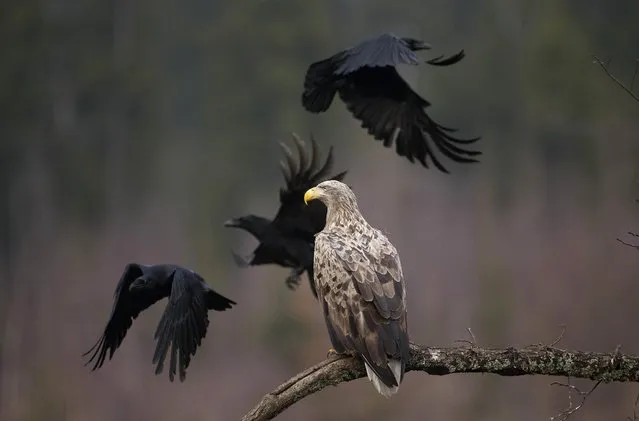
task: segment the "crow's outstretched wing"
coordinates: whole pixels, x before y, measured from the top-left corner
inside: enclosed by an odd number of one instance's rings
[[[178,268],[173,274],[173,281],[168,303],[159,323],[154,336],[157,342],[152,364],[156,364],[156,375],[162,372],[167,354],[170,350],[169,371],[169,377],[172,382],[178,369],[180,381],[184,381],[191,357],[194,356],[203,339],[206,335],[209,323],[208,314],[209,309],[223,311],[231,307],[234,302],[210,289],[194,272]]]
[[[326,111],[330,106],[335,95],[343,84],[346,76],[365,67],[395,66],[399,64],[419,65],[419,58],[402,39],[390,34],[382,34],[381,36],[367,40],[349,49],[341,51],[326,59],[311,64],[307,70],[304,82],[304,91],[302,95],[302,104],[307,111],[318,113]]]
[[[342,78],[336,72],[342,60],[343,52],[342,52],[325,59],[311,64],[307,70],[304,82],[304,89],[302,95],[302,105],[308,111],[314,113],[319,113],[324,112],[330,107],[339,87]]]
[[[430,104],[412,90],[393,67],[366,67],[350,75],[347,82],[339,91],[340,97],[351,113],[374,138],[383,142],[385,147],[390,147],[395,143],[396,153],[412,162],[416,159],[426,167],[428,156],[439,170],[449,173],[434,152],[433,145],[443,155],[456,162],[465,163],[478,162],[472,157],[482,154],[478,151],[468,150],[457,145],[474,143],[480,138],[464,139],[455,138],[451,134],[456,130],[439,125],[426,114],[425,110]]]
[[[93,362],[92,372],[102,366],[107,356],[110,360],[123,341],[134,320],[140,313],[165,296],[160,289],[141,289],[130,292],[129,287],[133,281],[144,274],[138,264],[128,264],[125,269],[117,285],[114,295],[114,303],[110,317],[102,336],[90,350],[83,355],[92,354],[85,366]]]
[[[463,163],[478,162],[474,157],[480,155],[479,151],[469,150],[458,146],[475,142],[480,138],[462,139],[452,136],[455,130],[438,124],[426,114],[425,109],[431,104],[413,91],[395,69],[399,64],[416,65],[421,63],[414,50],[428,48],[419,40],[398,37],[388,33],[365,41],[353,47],[310,65],[305,76],[302,104],[306,110],[315,113],[326,111],[332,103],[334,96],[338,94],[351,113],[374,138],[383,142],[384,146],[389,147],[394,144],[398,155],[406,157],[411,163],[417,160],[424,166],[428,168],[427,157],[442,172],[448,172],[435,153],[435,148],[441,154],[456,162]],[[434,66],[450,66],[462,60],[466,53],[462,50],[452,56],[446,57],[442,55],[425,62]]]
[[[308,206],[304,204],[303,197],[305,191],[322,181],[329,179],[342,180],[345,175],[346,171],[330,176],[333,165],[332,146],[323,165],[320,160],[318,147],[313,136],[310,136],[311,149],[310,154],[305,150],[304,143],[297,135],[293,133],[293,138],[298,154],[297,160],[293,155],[293,153],[286,144],[281,143],[285,156],[285,161],[280,162],[286,185],[280,191],[280,206],[273,222],[280,232],[288,236],[299,237],[300,239],[313,242],[315,234],[324,228],[326,213],[326,207],[318,201],[311,202]]]

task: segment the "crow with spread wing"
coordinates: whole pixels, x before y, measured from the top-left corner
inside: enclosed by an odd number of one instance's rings
[[[304,147],[304,142],[293,132],[293,139],[298,151],[297,163],[290,148],[282,142],[286,162],[279,162],[287,185],[280,190],[280,206],[274,220],[251,214],[231,219],[225,222],[223,226],[243,229],[253,235],[260,243],[249,258],[244,258],[232,253],[239,266],[251,266],[267,264],[274,264],[292,269],[285,283],[291,290],[299,285],[301,275],[306,271],[313,295],[318,297],[313,280],[313,262],[314,236],[324,228],[326,214],[326,206],[318,201],[309,206],[304,205],[303,198],[305,191],[322,181],[329,180],[342,180],[346,173],[345,171],[331,177],[329,175],[333,165],[332,146],[323,165],[320,164],[319,151],[313,136],[310,137],[311,152],[309,157]]]
[[[428,169],[427,156],[441,172],[449,173],[434,153],[432,142],[442,155],[456,162],[463,163],[479,162],[474,157],[482,153],[461,147],[475,142],[480,138],[460,139],[451,135],[457,130],[439,125],[426,114],[425,109],[431,104],[415,92],[399,74],[395,67],[400,64],[417,65],[421,62],[415,52],[432,48],[427,43],[411,38],[401,38],[387,32],[376,38],[365,41],[356,46],[310,65],[305,76],[302,104],[307,111],[320,114],[329,108],[337,93],[349,111],[374,138],[382,142],[385,147],[395,146],[397,155],[407,158],[412,164],[416,159]],[[462,50],[451,57],[440,56],[425,62],[434,66],[449,66],[458,62],[465,56]]]
[[[208,310],[224,311],[231,308],[235,302],[219,294],[209,287],[201,276],[191,270],[175,265],[166,264],[148,265],[129,263],[126,267],[117,285],[114,296],[115,300],[109,320],[100,339],[84,356],[92,354],[86,365],[94,363],[92,371],[101,367],[108,356],[110,360],[124,340],[128,330],[140,313],[161,299],[168,297],[168,303],[154,335],[157,344],[153,358],[153,364],[157,364],[155,374],[161,374],[170,347],[169,377],[172,382],[178,368],[180,380],[184,381],[190,360],[206,335],[209,323]]]

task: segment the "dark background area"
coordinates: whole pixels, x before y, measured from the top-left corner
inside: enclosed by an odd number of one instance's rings
[[[315,134],[324,154],[335,145],[335,171],[349,170],[346,181],[353,187],[367,220],[387,233],[400,252],[408,287],[409,329],[414,342],[445,346],[474,333],[480,346],[518,346],[553,341],[565,323],[568,329],[560,346],[610,353],[620,343],[624,352],[639,353],[638,252],[615,241],[638,225],[637,182],[639,107],[592,62],[591,53],[612,61],[610,70],[629,84],[639,52],[638,1],[485,0],[481,1],[281,0],[218,1],[214,0],[3,0],[0,10],[0,191],[4,200],[0,212],[0,417],[3,421],[108,420],[233,420],[249,410],[267,391],[325,356],[330,345],[321,312],[305,280],[295,293],[284,288],[287,270],[275,267],[237,269],[229,249],[248,254],[256,242],[247,234],[221,226],[227,218],[247,213],[274,215],[282,182],[278,141],[291,142],[290,133]],[[403,68],[399,71],[433,105],[428,112],[441,124],[460,128],[460,136],[481,135],[482,164],[468,166],[450,165],[452,176],[412,165],[368,137],[338,100],[325,115],[305,113],[300,102],[304,73],[309,64],[384,31],[425,39],[436,49],[424,59],[465,49],[468,57],[451,68]],[[551,377],[507,378],[484,375],[429,376],[410,372],[396,397],[383,400],[366,379],[344,384],[309,397],[280,416],[279,420],[544,420],[568,405],[567,390],[549,386]],[[126,263],[178,263],[200,272],[217,291],[239,302],[233,311],[211,314],[211,327],[182,384],[152,373],[153,334],[165,302],[160,302],[137,319],[114,359],[94,374],[84,367],[81,356],[97,339],[107,320],[116,283]],[[631,415],[638,385],[603,385],[576,417],[580,420],[622,420]]]

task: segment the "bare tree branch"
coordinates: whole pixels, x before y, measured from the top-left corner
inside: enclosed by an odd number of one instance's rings
[[[604,71],[608,77],[612,80],[626,92],[636,101],[639,102],[639,97],[632,90],[632,88],[629,88],[609,71],[606,64],[600,59],[596,55],[592,55],[595,61]],[[634,73],[632,84],[634,84],[634,80],[637,74],[637,68],[635,68],[635,75]]]
[[[407,371],[420,371],[433,375],[445,375],[455,373],[489,373],[504,376],[540,375],[590,379],[599,382],[639,382],[639,356],[621,354],[618,348],[614,353],[599,353],[565,350],[547,346],[532,346],[521,349],[510,348],[502,349],[492,349],[475,346],[439,347],[427,347],[411,344],[410,358],[407,367]],[[242,418],[242,421],[259,421],[270,420],[300,400],[327,387],[365,377],[366,373],[362,361],[348,357],[339,357],[326,360],[300,373],[263,397],[257,406]]]

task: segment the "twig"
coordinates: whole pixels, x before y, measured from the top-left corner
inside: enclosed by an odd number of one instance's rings
[[[562,411],[556,416],[550,418],[551,421],[565,421],[584,406],[588,397],[595,391],[602,381],[601,379],[597,381],[593,387],[587,392],[583,392],[575,386],[570,384],[570,376],[567,384],[556,382],[551,383],[551,386],[556,385],[569,388],[570,389],[568,398],[569,404],[568,408]],[[611,355],[609,362],[610,371],[618,369],[622,358],[621,345],[619,344]],[[582,398],[579,404],[575,406],[573,405],[572,394],[574,390]]]
[[[477,345],[477,341],[475,336],[470,327],[468,327],[467,330],[470,335],[472,339],[472,343],[475,345]]]
[[[516,349],[514,348],[496,349],[477,347],[428,347],[411,344],[410,357],[406,367],[407,371],[420,371],[433,375],[446,375],[456,373],[487,373],[505,376],[540,375],[590,379],[599,382],[639,382],[639,357],[619,352],[609,353],[596,353],[566,350],[550,347]],[[344,357],[328,359],[300,373],[263,397],[259,403],[247,414],[243,417],[241,421],[259,421],[270,420],[300,400],[329,386],[333,386],[367,376],[363,364],[359,359]]]
[[[548,344],[548,345],[542,342],[537,343],[535,344],[528,345],[524,348],[526,349],[531,348],[547,348],[545,347],[551,348],[555,347],[558,343],[562,341],[566,333],[567,329],[566,325],[565,324],[561,324],[560,326],[561,330],[560,334],[556,337],[552,343]]]
[[[631,247],[637,249],[639,249],[639,245],[633,244],[620,239],[621,238],[617,238],[617,241],[626,246]],[[627,234],[634,237],[639,238],[639,234],[632,232],[627,232]]]
[[[549,346],[549,347],[553,347],[556,345],[563,339],[567,329],[565,324],[560,325],[561,329],[562,329],[560,334]]]
[[[619,238],[617,238],[617,241],[626,246],[634,248],[639,250],[639,245],[633,244],[625,241]]]
[[[470,336],[471,340],[464,340],[464,339],[452,341],[455,343],[463,343],[467,344],[472,347],[477,346],[477,341],[475,336],[470,327],[466,329]]]
[[[595,391],[602,381],[600,380],[595,383],[595,385],[587,392],[583,392],[575,386],[568,383],[566,384],[558,382],[552,382],[550,386],[559,386],[566,387],[570,389],[569,396],[569,406],[567,409],[563,410],[556,416],[550,417],[550,421],[565,421],[573,414],[583,407],[586,401],[587,397]],[[582,398],[579,404],[573,407],[572,395],[573,391],[577,393]]]
[[[605,63],[599,59],[596,55],[592,55],[595,61],[604,71],[610,79],[611,79],[626,92],[636,101],[639,102],[639,96],[633,93],[631,89],[625,86],[623,82],[622,82],[611,73],[608,69]]]

